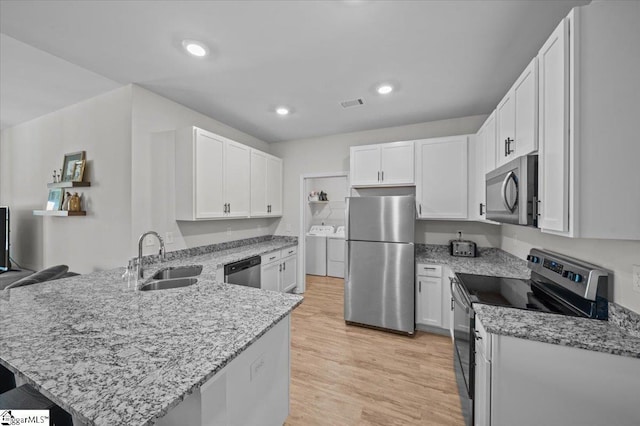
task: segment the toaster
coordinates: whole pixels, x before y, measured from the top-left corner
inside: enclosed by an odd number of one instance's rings
[[[469,257],[477,257],[477,247],[475,242],[466,240],[451,240],[449,244],[450,246],[450,253],[452,256]]]

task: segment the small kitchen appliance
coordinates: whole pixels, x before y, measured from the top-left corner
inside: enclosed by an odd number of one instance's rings
[[[467,240],[462,240],[462,233],[458,231],[458,240],[449,240],[450,251],[451,256],[465,257],[477,257],[477,247],[475,242]]]

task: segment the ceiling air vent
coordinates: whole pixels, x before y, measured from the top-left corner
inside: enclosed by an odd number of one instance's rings
[[[364,103],[363,99],[359,98],[357,99],[343,101],[340,103],[343,108],[349,108],[363,105]]]

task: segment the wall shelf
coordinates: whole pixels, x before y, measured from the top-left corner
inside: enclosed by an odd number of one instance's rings
[[[88,182],[81,182],[63,181],[65,182],[49,183],[47,185],[48,189],[63,188],[88,187],[90,187],[92,183]]]
[[[33,210],[33,216],[54,216],[58,217],[79,216],[86,216],[86,211],[79,211],[49,210]]]

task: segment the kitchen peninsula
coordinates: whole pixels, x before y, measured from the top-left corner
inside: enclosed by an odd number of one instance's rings
[[[169,262],[147,264],[143,282],[156,271],[171,266],[202,264],[203,268],[196,284],[181,288],[140,292],[121,278],[123,269],[98,272],[9,290],[0,295],[0,363],[74,416],[74,422],[90,425],[130,425],[171,424],[177,412],[182,424],[207,424],[212,418],[233,423],[249,421],[257,415],[272,415],[284,421],[288,413],[290,312],[303,301],[301,296],[224,284],[216,276],[224,263],[296,244],[288,239],[276,239],[210,252],[203,251],[176,257]],[[247,398],[257,398],[252,405],[238,404],[235,396]]]

